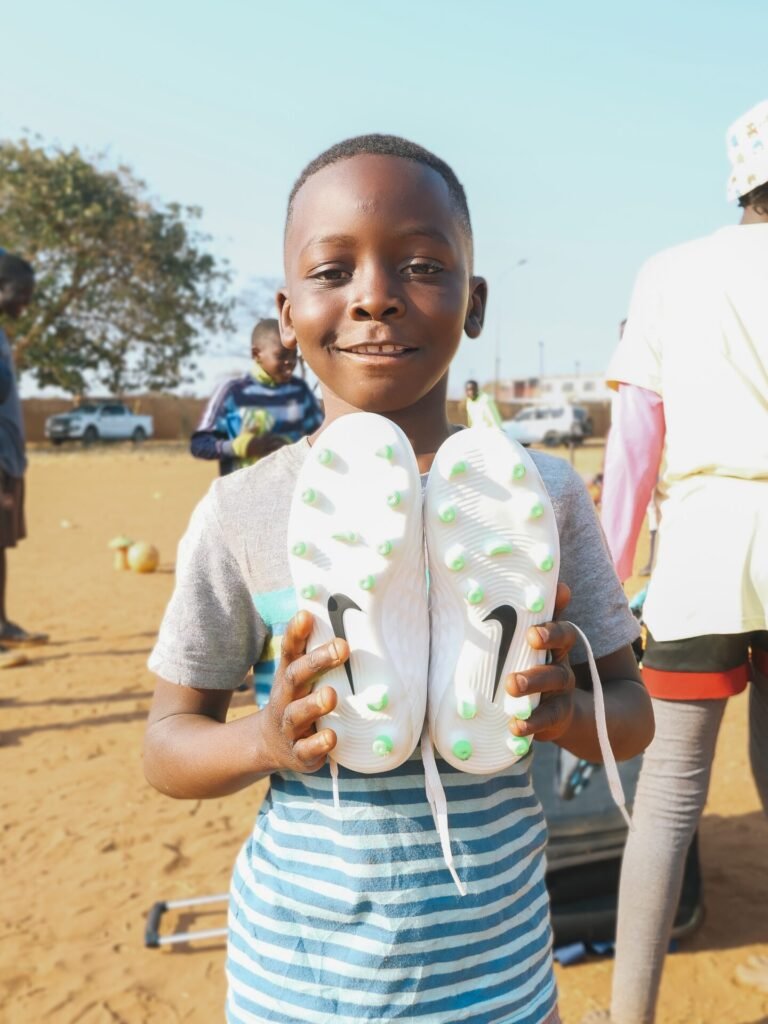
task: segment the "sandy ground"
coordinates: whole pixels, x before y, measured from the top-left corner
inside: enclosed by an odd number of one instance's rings
[[[223,941],[146,950],[143,941],[146,914],[154,902],[225,892],[235,853],[248,832],[262,794],[260,787],[224,800],[176,803],[151,790],[143,778],[140,760],[143,727],[154,682],[144,665],[172,585],[175,548],[192,508],[214,474],[214,467],[194,461],[179,449],[157,445],[140,452],[122,449],[33,452],[28,478],[30,539],[10,556],[10,615],[28,627],[51,632],[51,644],[32,652],[29,666],[0,672],[0,761],[4,783],[0,797],[2,904],[0,911],[0,1019],[8,1024],[171,1024],[207,1024],[224,1019]],[[720,741],[710,802],[701,831],[707,914],[703,927],[667,963],[659,1024],[757,1024],[768,1021],[768,998],[733,984],[733,969],[752,952],[768,952],[768,833],[749,774],[745,742],[746,699],[732,701]],[[597,959],[558,971],[564,1022],[576,1024],[584,1011],[606,1003],[612,962]],[[107,541],[120,532],[155,543],[161,551],[161,570],[150,576],[114,572]],[[218,927],[224,924],[223,906],[202,914],[170,914],[162,929]],[[586,473],[599,467],[602,452],[596,447],[577,454],[577,469]],[[236,713],[247,713],[251,704],[245,694],[235,696]]]

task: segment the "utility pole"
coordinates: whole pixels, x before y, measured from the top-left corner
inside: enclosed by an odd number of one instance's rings
[[[539,350],[539,378],[540,382],[544,375],[545,369],[545,344],[543,340],[539,340],[538,344]]]

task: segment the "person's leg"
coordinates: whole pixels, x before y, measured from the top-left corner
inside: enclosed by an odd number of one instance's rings
[[[5,547],[0,547],[0,622],[4,623],[6,620],[6,608],[5,604],[6,590],[6,551]]]
[[[653,700],[656,723],[655,737],[645,754],[633,808],[633,830],[629,835],[623,859],[620,888],[616,951],[610,1020],[616,1024],[652,1024],[663,966],[681,890],[686,856],[705,803],[717,735],[726,703],[725,699],[698,701]]]
[[[753,776],[764,812],[768,818],[768,631],[754,635],[752,649],[752,684],[750,688],[749,727],[750,731],[749,744],[750,759]],[[768,994],[768,956],[757,954],[750,957],[736,968],[735,979],[740,983]]]
[[[755,636],[756,641],[752,647],[752,684],[750,688],[749,722],[750,730],[750,738],[749,747],[752,772],[764,812],[768,818],[768,632],[763,632]]]

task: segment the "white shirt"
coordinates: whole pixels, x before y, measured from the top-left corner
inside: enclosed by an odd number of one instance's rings
[[[638,274],[624,335],[608,369],[609,384],[628,383],[656,392],[663,400],[666,423],[666,461],[662,483],[669,492],[663,506],[657,563],[644,611],[649,629],[658,641],[715,633],[734,633],[768,628],[768,224],[728,226],[706,237],[662,252],[649,260]]]

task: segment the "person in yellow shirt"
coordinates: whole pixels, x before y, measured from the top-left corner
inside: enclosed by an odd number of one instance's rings
[[[489,427],[501,427],[501,418],[494,399],[485,392],[480,392],[477,380],[468,380],[465,385],[467,420],[470,427],[480,426]]]

